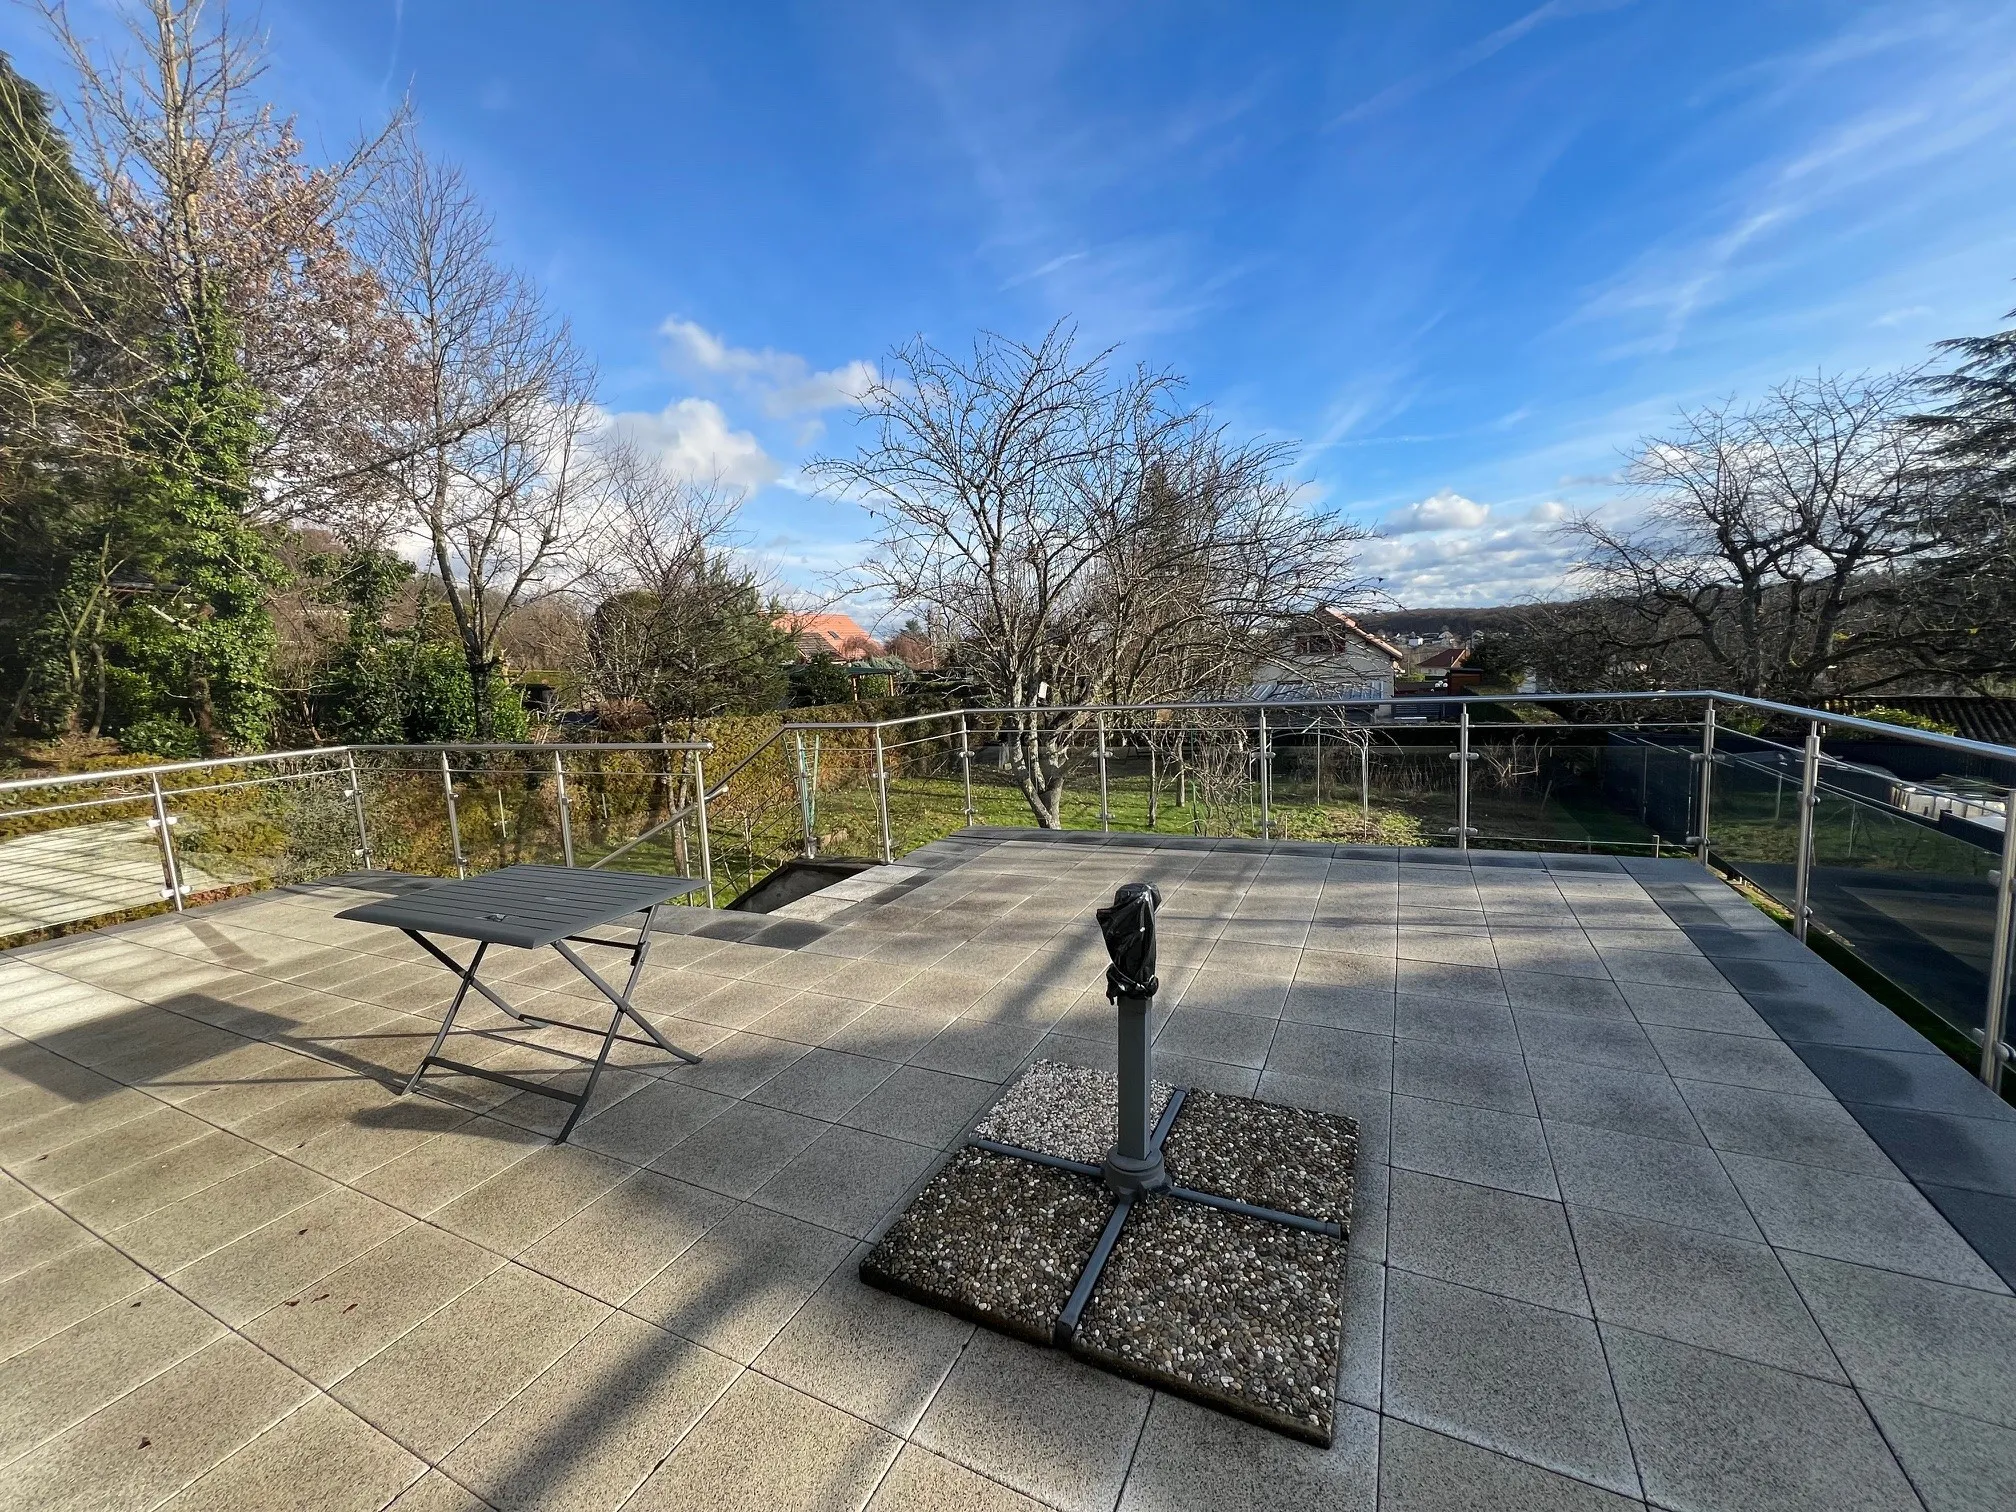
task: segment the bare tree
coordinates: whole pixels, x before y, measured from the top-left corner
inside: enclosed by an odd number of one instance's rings
[[[745,494],[717,480],[692,480],[672,474],[660,460],[618,433],[602,445],[601,484],[609,515],[592,581],[599,600],[589,626],[587,673],[602,698],[635,703],[647,711],[661,738],[681,738],[707,717],[738,709],[773,706],[782,695],[793,643],[778,626],[774,592],[759,569],[737,551],[736,522]]]
[[[603,419],[592,401],[593,374],[564,325],[548,313],[534,284],[500,261],[491,223],[456,169],[428,159],[405,132],[385,173],[366,241],[373,267],[405,332],[398,379],[370,437],[372,464],[388,482],[393,515],[353,524],[359,533],[414,533],[423,544],[457,630],[476,702],[479,733],[491,735],[500,632],[519,606],[569,586],[576,574],[576,547],[588,530],[595,494],[588,439]]]
[[[1960,651],[1952,561],[1932,528],[1928,433],[1906,422],[1919,386],[1918,374],[1808,379],[1782,384],[1750,407],[1731,404],[1685,413],[1671,436],[1645,442],[1629,460],[1625,476],[1647,501],[1641,516],[1622,526],[1584,515],[1563,528],[1587,547],[1581,571],[1595,597],[1554,630],[1587,643],[1577,659],[1607,668],[1614,685],[1658,687],[1705,683],[1739,693],[1798,701],[1890,685]]]
[[[875,554],[862,570],[864,584],[943,623],[957,644],[957,669],[1001,703],[1030,711],[1011,716],[1009,730],[1020,787],[1040,825],[1056,827],[1072,740],[1092,716],[1061,705],[1156,699],[1223,688],[1243,678],[1260,628],[1308,602],[1345,600],[1357,593],[1350,548],[1364,533],[1331,514],[1307,511],[1282,473],[1290,454],[1279,444],[1234,441],[1203,408],[1185,406],[1174,375],[1114,366],[1110,350],[1083,356],[1061,324],[1033,347],[988,334],[962,359],[917,340],[897,350],[861,401],[870,436],[856,455],[811,464],[826,486],[859,501],[879,523]]]

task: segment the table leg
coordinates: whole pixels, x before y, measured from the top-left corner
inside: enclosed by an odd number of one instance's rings
[[[476,972],[487,950],[487,942],[479,942],[474,955],[466,970],[459,967],[448,957],[412,931],[405,931],[456,970],[461,979],[460,984],[432,1044],[408,1080],[403,1090],[408,1094],[417,1088],[426,1069],[439,1053],[450,1031],[472,985],[481,986],[476,980]]]
[[[465,987],[472,987],[514,1021],[525,1022],[525,1016],[485,984],[470,975],[465,978]],[[464,969],[449,955],[416,931],[408,929],[401,931],[459,977],[464,976]],[[479,944],[478,959],[487,947],[487,943]]]

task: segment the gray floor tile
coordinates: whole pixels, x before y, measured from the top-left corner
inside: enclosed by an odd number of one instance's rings
[[[1294,979],[1301,952],[1299,948],[1288,948],[1278,945],[1260,944],[1233,939],[1228,932],[1215,944],[1203,965],[1204,969],[1215,972],[1236,973],[1254,977]]]
[[[1723,1161],[1772,1245],[1962,1284],[2002,1290],[1999,1279],[1911,1184],[1751,1156],[1730,1154]]]
[[[486,1277],[504,1262],[496,1255],[431,1225],[414,1224],[329,1274],[315,1279],[243,1326],[242,1333],[289,1367],[325,1388]]]
[[[1856,1386],[2016,1429],[2016,1299],[1858,1265],[1792,1253],[1782,1260]]]
[[[787,1111],[752,1103],[739,1103],[666,1151],[652,1163],[651,1169],[735,1197],[747,1197],[829,1126]]]
[[[163,1512],[236,1512],[239,1508],[316,1505],[382,1506],[426,1472],[425,1464],[327,1396],[311,1399],[163,1505]]]
[[[1521,1047],[1510,1011],[1504,1004],[1409,995],[1395,998],[1393,1032],[1404,1038],[1445,1043],[1498,1054],[1520,1054]]]
[[[1552,1164],[1538,1118],[1402,1096],[1393,1098],[1393,1166],[1552,1199],[1559,1195]]]
[[[587,1512],[620,1504],[741,1373],[734,1362],[620,1312],[609,1316],[455,1450],[443,1468],[501,1512]]]
[[[175,1287],[228,1325],[240,1326],[313,1280],[327,1274],[412,1224],[411,1216],[348,1189],[338,1188],[172,1274]]]
[[[240,1338],[226,1335],[7,1467],[4,1496],[10,1507],[46,1510],[154,1506],[246,1444],[312,1394],[313,1387]]]
[[[430,1221],[505,1255],[514,1254],[539,1239],[629,1175],[633,1167],[593,1151],[569,1146],[553,1146],[535,1152],[436,1212]]]
[[[1387,1414],[1630,1495],[1637,1495],[1637,1478],[1595,1325],[1571,1315],[1393,1270],[1388,1274],[1385,1403]]]
[[[1391,993],[1394,989],[1397,971],[1389,940],[1389,948],[1370,952],[1355,951],[1341,947],[1311,947],[1302,953],[1295,980],[1297,986],[1349,987]]]
[[[699,1065],[683,1065],[665,1074],[670,1081],[731,1097],[742,1097],[810,1052],[808,1046],[745,1032],[735,1032],[708,1049]]]
[[[1418,1040],[1397,1040],[1394,1046],[1394,1086],[1395,1092],[1517,1113],[1534,1114],[1535,1106],[1523,1058],[1515,1054],[1509,1056],[1457,1045]]]
[[[1896,1167],[1847,1111],[1830,1096],[1807,1097],[1715,1083],[1681,1082],[1678,1088],[1712,1146],[1726,1152],[1762,1155],[1781,1160],[1880,1177],[1896,1177]]]
[[[1620,990],[1606,978],[1512,971],[1503,973],[1509,1000],[1514,1007],[1592,1017],[1629,1021],[1632,1015]]]
[[[1389,1264],[1439,1279],[1586,1316],[1590,1308],[1568,1223],[1559,1203],[1492,1188],[1471,1185],[1402,1169],[1392,1172],[1389,1200],[1387,1249]]]
[[[827,1129],[758,1189],[749,1200],[763,1206],[855,1237],[866,1237],[936,1158],[933,1150],[857,1129],[834,1126]]]
[[[898,1435],[909,1434],[974,1332],[974,1325],[866,1286],[858,1277],[858,1263],[866,1247],[852,1253],[755,1360],[757,1370]]]
[[[1383,1336],[1386,1266],[1354,1251],[1348,1262],[1337,1392],[1338,1398],[1375,1412],[1380,1408],[1383,1367]]]
[[[816,1048],[748,1095],[748,1100],[830,1122],[852,1109],[895,1069],[889,1062],[872,1057]]]
[[[999,1023],[958,1018],[910,1058],[909,1064],[979,1079],[1000,1080],[1010,1077],[1045,1035],[1040,1026]]]
[[[881,1482],[866,1512],[938,1512],[947,1508],[958,1508],[962,1512],[1043,1512],[1042,1504],[914,1444],[906,1444]]]
[[[155,1284],[133,1295],[122,1305],[103,1307],[31,1348],[23,1347],[0,1365],[0,1465],[10,1462],[205,1346],[223,1332],[222,1325],[164,1285]]]
[[[1696,955],[1612,948],[1599,943],[1598,949],[1612,977],[1620,983],[1633,982],[1720,991],[1730,991],[1730,983],[1710,962]]]
[[[1528,1056],[1527,1071],[1542,1119],[1550,1123],[1564,1122],[1692,1144],[1704,1143],[1693,1115],[1672,1080],[1663,1073],[1642,1073]]]
[[[1264,1070],[1293,1076],[1330,1080],[1374,1090],[1390,1089],[1393,1041],[1388,1037],[1327,1028],[1284,1020],[1276,1029]]]
[[[1529,1056],[1649,1073],[1662,1072],[1665,1068],[1651,1042],[1634,1022],[1516,1008],[1515,1015],[1524,1052]]]
[[[1846,1379],[1776,1256],[1767,1245],[1594,1209],[1569,1209],[1580,1261],[1598,1319],[1770,1365],[1838,1381]]]
[[[733,1106],[733,1100],[719,1094],[673,1082],[653,1081],[605,1110],[583,1120],[570,1135],[571,1142],[631,1163],[644,1165]]]
[[[1608,1325],[1603,1331],[1620,1397],[1650,1501],[1711,1512],[1805,1512],[1815,1508],[1907,1512],[1918,1503],[1856,1394],[1847,1388]]]
[[[1975,1512],[1979,1509],[2016,1505],[2016,1432],[1874,1393],[1865,1393],[1866,1403],[1929,1512]]]
[[[1114,1506],[1153,1394],[1145,1388],[1093,1369],[1056,1352],[1039,1349],[979,1330],[926,1412],[913,1437],[918,1444],[1066,1512],[1102,1512]]]
[[[734,1198],[640,1169],[519,1255],[519,1262],[612,1305],[621,1304],[709,1228],[738,1207]]]
[[[1201,1008],[1279,1019],[1291,985],[1291,978],[1284,976],[1264,976],[1243,972],[1216,969],[1208,965],[1199,970],[1175,1000],[1175,1006]]]
[[[1693,1146],[1571,1124],[1548,1124],[1547,1135],[1562,1193],[1567,1201],[1754,1240],[1761,1237],[1743,1201],[1714,1153],[1704,1146]]]
[[[904,1062],[931,1042],[956,1016],[946,1011],[926,1011],[884,1005],[871,1008],[828,1037],[824,1043],[826,1049],[871,1056],[896,1063]]]
[[[1679,1078],[1806,1095],[1823,1095],[1825,1088],[1790,1048],[1777,1040],[1648,1024],[1645,1031],[1658,1050],[1670,1075]]]
[[[635,1512],[724,1512],[731,1508],[763,1508],[770,1512],[815,1512],[863,1505],[898,1452],[898,1440],[822,1402],[752,1372],[741,1376],[625,1506]]]
[[[899,1067],[838,1121],[847,1125],[928,1147],[941,1147],[958,1138],[995,1094],[995,1084],[914,1066]]]
[[[1776,1034],[1739,993],[1628,982],[1621,985],[1620,991],[1639,1023],[1770,1038]]]
[[[1383,1419],[1379,1455],[1381,1512],[1631,1512],[1643,1503],[1390,1417]]]
[[[1282,1019],[1341,1029],[1390,1036],[1394,1027],[1394,995],[1390,989],[1323,985],[1299,982],[1292,985],[1282,1008]]]
[[[1377,1468],[1379,1421],[1375,1414],[1347,1405],[1338,1410],[1334,1442],[1328,1450],[1318,1449],[1167,1394],[1157,1394],[1128,1472],[1119,1512],[1185,1512],[1206,1507],[1227,1512],[1302,1512],[1317,1507],[1329,1512],[1374,1512],[1378,1501]]]
[[[333,1385],[331,1393],[378,1428],[428,1460],[437,1461],[610,1313],[609,1307],[516,1265],[503,1266]]]
[[[1494,967],[1405,960],[1399,963],[1396,981],[1397,990],[1403,994],[1457,998],[1475,1001],[1506,1002],[1505,988],[1500,972]]]
[[[1265,1067],[1278,1024],[1275,1020],[1242,1014],[1217,1012],[1200,1008],[1179,1008],[1166,1020],[1155,1040],[1156,1052],[1258,1069]]]
[[[627,1311],[742,1363],[753,1361],[855,1246],[843,1235],[761,1208],[747,1205],[709,1230],[626,1304]]]

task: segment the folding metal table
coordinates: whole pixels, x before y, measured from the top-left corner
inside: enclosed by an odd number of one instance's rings
[[[455,974],[460,982],[431,1048],[410,1077],[403,1091],[416,1091],[430,1066],[480,1078],[573,1105],[555,1143],[565,1141],[587,1105],[615,1041],[656,1047],[690,1064],[702,1058],[669,1042],[629,1001],[648,958],[652,928],[661,905],[705,888],[705,883],[690,878],[536,865],[515,866],[344,910],[336,917],[396,927]],[[590,1067],[586,1084],[578,1094],[443,1056],[440,1052],[472,988],[515,1022],[600,1036],[599,1051],[591,1057],[541,1046],[543,1051]],[[606,1029],[547,1018],[517,1009],[477,976],[492,944],[537,950],[550,945],[608,999],[612,1009]],[[628,951],[631,973],[619,993],[570,947],[578,943]],[[634,942],[585,933],[641,911],[644,917]],[[466,968],[426,936],[430,934],[478,942]],[[626,1018],[649,1038],[617,1032]]]

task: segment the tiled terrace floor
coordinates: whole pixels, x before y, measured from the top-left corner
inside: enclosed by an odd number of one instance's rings
[[[877,1508],[1627,1508],[1988,1508],[2016,1503],[2016,1298],[1863,1127],[1905,1153],[1956,1118],[1984,1135],[1942,1194],[1992,1249],[2008,1111],[1691,865],[1318,854],[1292,847],[1052,843],[983,833],[930,847],[898,890],[810,921],[685,914],[639,998],[705,1064],[617,1071],[567,1148],[543,1140],[559,1106],[480,1082],[456,1088],[467,1108],[388,1091],[425,1048],[448,980],[394,934],[332,919],[357,894],[331,888],[276,894],[0,959],[0,1508]],[[1324,1453],[862,1288],[853,1273],[863,1243],[1018,1067],[1036,1055],[1098,1064],[1110,1054],[1093,907],[1142,876],[1164,886],[1161,1069],[1169,1078],[1350,1112],[1364,1133],[1337,1446]],[[529,1006],[594,1015],[554,958],[522,955],[503,969]],[[526,1070],[531,1052],[472,1038],[457,1052]],[[1811,1068],[1865,1078],[1851,1114]]]

